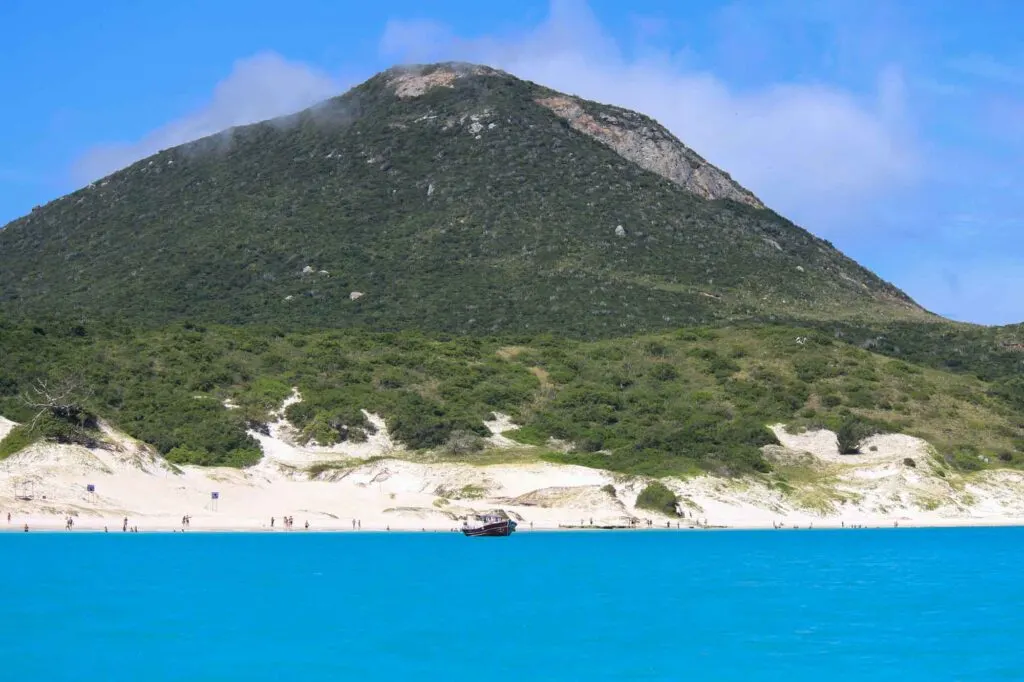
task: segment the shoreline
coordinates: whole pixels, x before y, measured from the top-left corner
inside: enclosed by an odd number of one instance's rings
[[[897,525],[880,521],[850,525],[828,521],[802,525],[792,524],[775,527],[771,525],[699,526],[690,525],[622,527],[535,525],[531,527],[521,522],[515,533],[567,533],[678,532],[781,531],[830,531],[981,528],[1007,528],[1024,527],[1024,518],[1002,519],[952,519],[923,522],[897,522]],[[159,522],[148,526],[143,518],[141,523],[131,523],[130,527],[138,528],[137,533],[160,534],[194,533],[209,534],[372,534],[412,534],[461,533],[461,527],[432,524],[416,526],[404,523],[355,529],[338,525],[325,525],[289,529],[243,524],[206,525],[186,528]],[[29,533],[94,534],[133,534],[132,530],[122,531],[120,525],[75,522],[73,529],[68,530],[59,518],[30,517],[21,519],[13,518],[9,524],[0,523],[0,534],[25,533],[24,524],[29,524]]]

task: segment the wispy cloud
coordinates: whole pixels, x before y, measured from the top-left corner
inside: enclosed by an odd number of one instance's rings
[[[234,127],[293,113],[339,93],[343,86],[330,76],[307,64],[287,60],[274,53],[262,53],[236,62],[229,75],[215,86],[209,102],[199,110],[159,128],[138,141],[103,144],[93,148],[73,164],[72,175],[76,182],[85,183],[106,175],[160,150],[181,144]]]
[[[487,63],[522,77],[591,99],[635,109],[655,117],[690,146],[765,199],[771,205],[800,220],[821,223],[823,216],[887,192],[915,180],[921,161],[904,114],[904,91],[901,73],[895,67],[879,71],[874,95],[866,98],[836,87],[779,82],[752,90],[736,90],[710,72],[692,70],[668,54],[630,59],[583,2],[555,1],[545,23],[519,35],[455,37],[450,29],[433,23],[390,21],[381,42],[382,53],[404,62],[449,59]]]

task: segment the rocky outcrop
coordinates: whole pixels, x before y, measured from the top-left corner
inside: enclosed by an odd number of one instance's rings
[[[399,67],[390,71],[391,76],[387,82],[399,98],[406,99],[421,96],[437,87],[453,87],[454,81],[460,77],[474,75],[489,75],[495,73],[494,69],[475,65],[458,63],[448,63],[443,65]]]
[[[593,138],[610,147],[622,156],[647,170],[658,174],[690,192],[706,199],[729,199],[763,209],[763,203],[750,192],[739,185],[727,174],[709,163],[673,136],[668,130],[642,115],[625,110],[602,107],[603,111],[591,115],[577,99],[565,96],[549,96],[535,101],[567,121],[572,128]]]

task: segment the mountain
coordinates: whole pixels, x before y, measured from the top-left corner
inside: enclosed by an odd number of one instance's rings
[[[724,320],[818,319],[897,320],[933,319],[908,297],[821,240],[766,208],[759,199],[645,115],[565,95],[484,66],[440,64],[384,71],[339,97],[292,116],[234,129],[159,153],[40,208],[0,229],[0,311],[19,318],[44,314],[158,325],[186,318],[200,323],[269,324],[287,327],[362,327],[380,330],[415,329],[477,334],[550,331],[591,338]]]

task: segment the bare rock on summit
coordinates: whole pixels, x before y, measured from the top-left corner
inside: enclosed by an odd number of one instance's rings
[[[639,113],[616,108],[614,114],[602,111],[595,116],[586,111],[580,101],[572,97],[560,95],[536,99],[537,103],[549,109],[568,122],[572,128],[601,142],[644,169],[658,174],[690,192],[706,199],[729,199],[763,209],[765,205],[750,192],[739,185],[728,174],[713,166],[686,146],[661,125]]]

